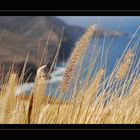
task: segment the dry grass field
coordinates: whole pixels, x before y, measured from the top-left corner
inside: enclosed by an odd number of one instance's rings
[[[55,91],[59,93],[59,98],[50,98],[44,96],[44,92],[47,85],[47,77],[44,72],[44,66],[39,67],[37,73],[32,90],[29,97],[24,97],[23,95],[15,96],[15,92],[16,88],[22,81],[22,76],[18,78],[18,74],[10,68],[9,76],[5,77],[4,83],[1,89],[0,94],[0,124],[119,124],[140,124],[140,58],[136,62],[135,56],[138,49],[137,46],[137,41],[131,49],[127,49],[129,45],[129,43],[120,59],[116,63],[114,68],[109,76],[105,76],[106,70],[106,64],[107,58],[104,58],[104,65],[100,65],[92,77],[91,72],[96,60],[96,55],[98,55],[98,52],[96,52],[96,44],[93,50],[93,57],[88,67],[88,71],[85,82],[84,80],[81,87],[79,83],[82,73],[82,56],[85,54],[88,44],[96,30],[96,26],[94,25],[88,28],[80,39],[75,44],[75,46],[69,58],[63,78],[58,87]],[[63,98],[68,94],[72,95],[67,99]],[[77,73],[75,70],[78,63],[79,65]]]

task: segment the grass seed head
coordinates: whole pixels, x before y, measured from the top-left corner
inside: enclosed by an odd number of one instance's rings
[[[121,64],[120,65],[120,66],[117,72],[116,77],[118,80],[122,80],[126,74],[128,70],[132,60],[133,54],[132,50],[128,50],[125,56],[124,57],[124,58]]]
[[[60,93],[63,94],[67,89],[69,85],[70,81],[72,77],[73,72],[75,68],[76,64],[78,61],[78,60],[87,46],[88,46],[88,44],[92,36],[95,31],[96,27],[94,24],[93,26],[89,26],[89,27],[86,31],[85,33],[76,44],[74,50],[73,50],[69,59],[68,62],[65,73],[64,74],[63,78],[60,84]]]

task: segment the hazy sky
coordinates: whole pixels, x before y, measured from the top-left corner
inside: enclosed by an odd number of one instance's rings
[[[140,21],[140,16],[57,16],[66,22],[70,24],[73,24],[83,26],[88,26],[90,24],[96,23],[100,21],[104,22],[105,24],[109,24],[110,22],[114,23],[119,22],[129,23],[128,22],[132,23],[133,22]]]
[[[115,29],[119,26],[119,29],[126,32],[133,32],[138,26],[139,24],[140,26],[140,16],[58,16],[59,18],[63,20],[67,23],[69,24],[76,25],[84,27],[86,27],[92,24],[98,24],[98,27],[100,22],[100,27],[104,28]]]

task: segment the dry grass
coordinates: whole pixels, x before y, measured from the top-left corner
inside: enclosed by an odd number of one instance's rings
[[[66,68],[66,72],[64,74],[63,79],[60,85],[60,93],[63,94],[64,94],[64,93],[67,89],[69,85],[70,81],[71,78],[75,67],[77,62],[78,62],[78,60],[87,46],[95,30],[96,26],[90,26],[85,33],[76,44],[74,49],[69,59],[69,60],[68,64]]]
[[[132,60],[133,54],[132,50],[128,50],[128,51],[124,57],[123,61],[120,66],[117,72],[117,75],[116,76],[118,80],[124,79],[123,78],[127,72],[128,69],[130,64],[131,64]]]
[[[82,86],[78,86],[78,84],[73,84],[76,86],[71,86],[72,83],[70,82],[75,76],[76,80],[75,83],[79,81],[79,77],[83,74],[79,72],[74,75],[74,71],[76,67],[80,57],[84,52],[85,48],[87,48],[90,39],[95,30],[95,26],[90,26],[85,33],[77,43],[69,59],[66,70],[64,74],[63,79],[56,90],[56,92],[60,93],[60,98],[55,98],[51,100],[48,97],[45,102],[44,99],[45,99],[44,94],[45,88],[47,84],[47,80],[44,71],[44,66],[40,67],[38,70],[32,90],[30,96],[27,100],[21,97],[17,98],[14,95],[17,86],[19,81],[16,73],[11,73],[6,83],[6,90],[3,86],[0,92],[0,123],[6,124],[10,123],[19,124],[59,124],[110,124],[108,123],[114,124],[118,123],[123,124],[131,124],[140,123],[140,63],[140,58],[137,63],[133,58],[135,55],[135,48],[129,49],[122,57],[123,59],[117,63],[112,72],[108,77],[105,77],[105,68],[101,67],[97,69],[90,81],[86,81],[82,83]],[[68,100],[62,99],[62,95],[67,95],[70,91],[72,96]],[[88,72],[86,80],[90,80],[89,79],[91,72],[91,67],[90,65]],[[68,87],[71,87],[69,92]],[[134,63],[135,61],[135,65],[131,65]],[[90,63],[94,64],[93,62]]]

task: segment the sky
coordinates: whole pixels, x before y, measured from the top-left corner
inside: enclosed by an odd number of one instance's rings
[[[140,24],[140,16],[58,16],[58,18],[62,19],[64,21],[69,24],[74,25],[83,26],[81,27],[86,27],[92,24],[98,24],[98,26],[102,27],[100,28],[111,29],[113,30],[119,27],[119,30],[124,32],[133,33],[137,28]]]

